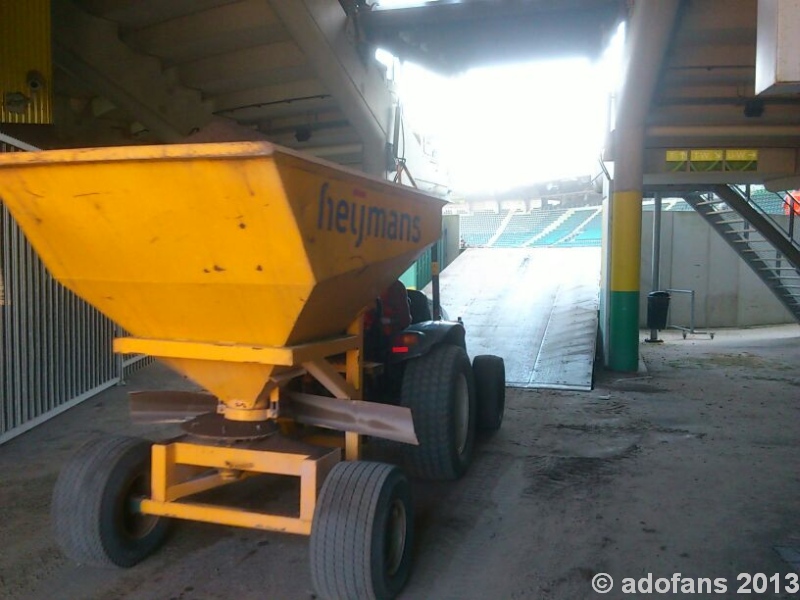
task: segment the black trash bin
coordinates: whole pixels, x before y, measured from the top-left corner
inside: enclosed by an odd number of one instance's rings
[[[653,329],[662,330],[666,328],[667,324],[667,318],[670,300],[670,294],[665,291],[654,291],[648,294],[647,303],[647,328],[653,330]]]

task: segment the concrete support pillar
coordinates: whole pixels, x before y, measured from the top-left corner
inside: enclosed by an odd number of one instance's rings
[[[644,136],[642,127],[617,131],[614,185],[610,211],[610,255],[611,259],[609,277],[610,290],[609,301],[609,368],[616,371],[636,371],[638,367],[638,323],[639,319],[641,235],[641,215]]]
[[[610,219],[606,234],[610,235],[608,276],[605,283],[608,287],[608,321],[606,366],[611,370],[629,372],[638,370],[638,326],[639,318],[641,235],[641,207],[643,180],[643,159],[645,136],[645,122],[681,0],[660,0],[656,2],[637,2],[634,6],[627,33],[625,76],[618,107],[613,152],[615,165],[613,188],[610,204]]]

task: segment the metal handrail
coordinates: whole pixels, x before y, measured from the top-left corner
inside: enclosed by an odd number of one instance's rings
[[[769,241],[778,252],[788,259],[793,266],[800,266],[800,247],[787,237],[783,229],[774,227],[763,211],[755,209],[757,208],[737,186],[718,185],[713,188],[714,193],[734,210],[758,232],[765,240]]]
[[[23,151],[27,151],[32,152],[39,151],[42,149],[29,144],[11,136],[0,132],[0,143],[7,144],[16,148]]]
[[[751,206],[752,206],[763,216],[772,223],[775,228],[785,234],[786,239],[794,246],[800,249],[800,242],[794,238],[794,222],[795,214],[790,206],[789,219],[789,226],[788,230],[774,218],[772,213],[768,213],[762,206],[753,201],[751,194],[741,188],[744,186],[735,186],[741,191],[743,196]],[[778,192],[769,192],[781,200],[784,206],[790,204]]]

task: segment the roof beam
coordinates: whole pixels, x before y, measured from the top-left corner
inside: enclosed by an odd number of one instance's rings
[[[304,53],[292,40],[243,49],[186,63],[175,68],[181,81],[187,85],[200,87],[207,93],[211,95],[242,90],[252,87],[253,83],[272,72],[281,72],[303,67],[307,61]]]
[[[126,29],[134,29],[147,26],[170,19],[201,11],[218,6],[235,3],[239,0],[82,0],[82,5],[92,14],[123,24]]]
[[[796,143],[786,147],[759,147],[758,169],[754,171],[715,171],[711,172],[683,171],[675,171],[665,160],[665,147],[652,147],[645,151],[645,182],[646,186],[666,184],[696,186],[691,189],[698,189],[702,185],[726,183],[743,184],[749,183],[756,184],[771,182],[782,184],[799,175],[798,162],[798,152]],[[713,143],[720,140],[698,138],[697,143],[682,147],[708,148],[713,147]],[[790,184],[786,187],[773,189],[788,189],[796,187]]]
[[[755,44],[743,44],[739,43],[723,44],[719,43],[711,45],[703,43],[686,44],[675,44],[670,59],[670,68],[676,69],[685,68],[734,68],[742,66],[752,69],[755,65]]]
[[[700,103],[664,104],[652,108],[648,114],[647,125],[738,125],[747,126],[800,124],[800,112],[796,104],[784,103],[764,104],[764,114],[757,117],[748,117],[743,108],[747,99],[726,98],[704,104]]]
[[[313,132],[318,130],[345,127],[350,124],[340,107],[332,107],[327,110],[321,110],[311,114],[304,113],[286,116],[274,119],[264,119],[259,124],[259,130],[269,136],[287,133],[294,135],[298,128],[306,128]]]
[[[225,5],[165,21],[126,33],[122,37],[125,42],[138,51],[159,57],[170,65],[275,42],[287,41],[288,37],[279,19],[265,4],[263,0],[243,0],[231,5]]]
[[[558,2],[490,2],[479,0],[461,0],[456,2],[429,2],[398,8],[359,11],[357,15],[370,43],[386,49],[402,59],[409,59],[441,72],[450,74],[460,72],[472,67],[526,60],[580,56],[597,57],[624,14],[624,3],[617,0],[562,0]]]

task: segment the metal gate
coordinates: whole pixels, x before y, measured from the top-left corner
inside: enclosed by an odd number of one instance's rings
[[[47,271],[15,222],[4,206],[0,206],[0,445],[16,436],[122,380],[127,370],[143,364],[141,357],[124,357],[113,355],[112,340],[119,332],[113,323],[54,280]],[[0,152],[31,150],[35,149],[0,133]]]

